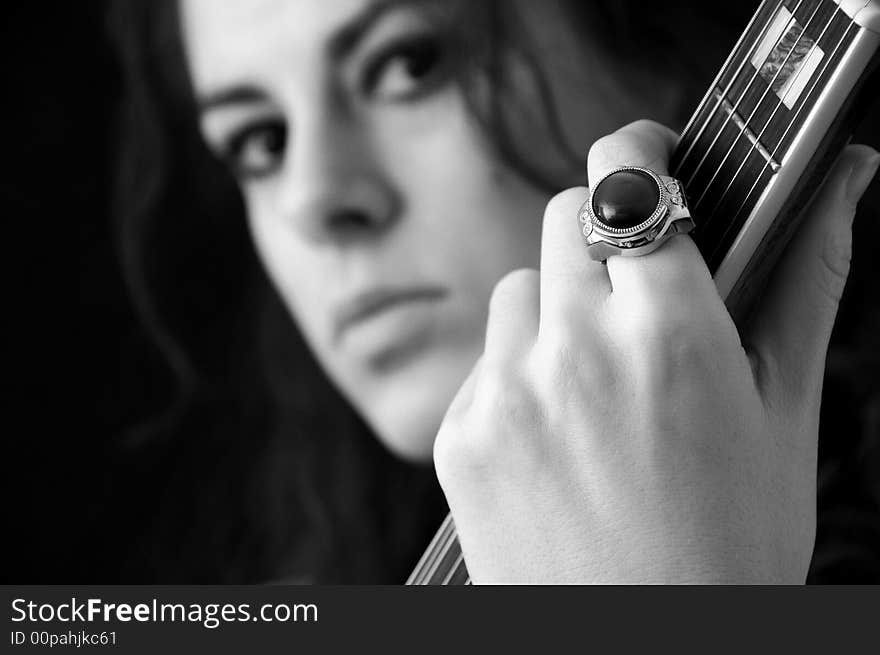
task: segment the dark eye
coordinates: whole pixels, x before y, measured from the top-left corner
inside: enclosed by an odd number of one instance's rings
[[[443,46],[439,39],[431,36],[414,36],[394,41],[371,60],[366,69],[363,82],[364,92],[383,100],[406,100],[413,99],[431,90],[445,79],[448,68],[447,56]]]
[[[286,127],[282,121],[270,119],[249,124],[232,135],[224,148],[223,158],[237,176],[244,179],[262,177],[275,171],[283,158],[286,145],[287,135]]]

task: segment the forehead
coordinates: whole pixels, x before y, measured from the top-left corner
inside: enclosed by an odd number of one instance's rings
[[[202,89],[223,85],[244,75],[259,80],[280,63],[287,68],[313,65],[315,57],[321,57],[329,39],[342,28],[366,13],[377,4],[375,0],[222,0],[180,0],[181,30],[188,64],[196,87]]]

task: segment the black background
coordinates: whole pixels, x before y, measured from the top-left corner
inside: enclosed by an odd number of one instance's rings
[[[120,483],[126,473],[113,465],[118,437],[167,402],[171,390],[167,371],[136,321],[119,273],[110,207],[116,110],[120,91],[119,75],[103,33],[102,4],[95,2],[59,2],[48,8],[41,3],[12,3],[3,8],[4,170],[0,183],[0,207],[3,213],[3,248],[8,292],[4,316],[6,415],[3,431],[6,497],[4,580],[18,582],[118,583],[114,555],[123,547],[152,489]],[[867,446],[858,427],[868,400],[877,397],[877,292],[878,185],[875,181],[856,227],[855,272],[842,309],[829,368],[845,370],[851,358],[861,359],[861,378],[829,378],[825,404],[834,408],[835,424],[823,424],[822,457],[856,461],[862,472],[834,491],[841,503],[868,504],[863,478],[877,480],[876,440]],[[878,103],[855,140],[880,145],[877,132]],[[880,417],[867,418],[873,426],[880,424]]]

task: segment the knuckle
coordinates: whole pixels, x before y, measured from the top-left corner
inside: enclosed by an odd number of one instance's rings
[[[662,277],[655,282],[666,295],[671,296],[670,300],[679,305],[693,301],[689,294],[702,291],[702,283],[711,281],[711,276],[693,241],[688,234],[672,238],[665,246],[666,250],[663,254],[674,258],[674,265],[664,267]]]
[[[658,122],[650,119],[639,119],[617,130],[621,132],[630,132],[638,134],[642,136],[660,141],[673,141],[677,138],[677,134],[673,130]]]
[[[692,311],[687,300],[671,294],[646,294],[642,297],[637,299],[628,298],[618,304],[613,316],[612,334],[620,334],[627,342],[635,344],[663,340],[682,334],[688,335],[699,331],[703,320]]]
[[[580,206],[585,200],[588,194],[587,187],[577,186],[565,189],[555,194],[546,205],[544,216],[546,221],[548,216],[558,213],[567,213],[568,208],[574,205]]]
[[[604,170],[612,162],[623,164],[637,164],[662,172],[666,170],[667,162],[671,147],[675,140],[674,131],[654,121],[643,119],[629,124],[597,140],[591,148],[588,157],[588,162],[591,169],[596,165]]]
[[[618,303],[618,310],[613,315],[613,319],[609,330],[611,334],[616,335],[627,345],[649,344],[655,340],[662,329],[672,329],[663,312],[651,298],[644,298],[636,302]]]
[[[520,427],[528,423],[528,417],[534,413],[537,407],[536,399],[529,385],[518,375],[509,370],[490,369],[481,381],[475,400],[473,418],[486,436],[480,442],[480,450],[492,452],[499,446],[505,447],[506,436],[516,434]]]
[[[686,373],[709,368],[719,346],[716,331],[710,322],[700,320],[686,313],[671,311],[654,303],[646,303],[612,330],[620,336],[622,346],[629,354],[628,359],[635,362],[642,371],[642,379],[663,385],[670,384]]]
[[[489,375],[480,394],[476,409],[482,423],[487,423],[499,426],[506,432],[508,427],[515,427],[522,424],[526,415],[531,413],[535,407],[535,398],[528,386],[512,375]]]
[[[672,329],[663,333],[663,346],[660,351],[663,359],[663,365],[673,371],[701,369],[710,361],[710,349],[701,331],[683,328],[681,329]]]
[[[463,467],[463,463],[467,461],[462,444],[464,443],[464,435],[460,421],[447,418],[440,427],[433,444],[433,460],[436,475],[442,487],[448,491],[449,486],[459,477]]]
[[[457,481],[486,477],[490,465],[497,448],[496,443],[499,439],[490,426],[479,426],[470,414],[451,420],[445,420],[437,434],[433,446],[433,457],[436,474],[444,488]]]
[[[527,441],[517,436],[530,433],[524,427],[531,424],[538,409],[534,395],[520,379],[509,371],[487,366],[482,370],[472,404],[467,412],[443,423],[434,443],[434,460],[439,476],[485,477],[497,464],[501,458]]]
[[[584,312],[583,303],[577,299],[557,299],[552,316],[543,315],[539,333],[539,342],[543,343],[543,347],[549,350],[564,350],[572,348],[589,337],[585,332],[584,322],[581,318]]]
[[[539,283],[539,273],[533,269],[524,268],[512,271],[503,276],[494,286],[489,303],[489,311],[490,315],[504,312],[507,308],[518,305],[522,299],[529,297]]]
[[[456,462],[459,458],[458,452],[462,431],[461,421],[456,418],[447,415],[440,427],[434,441],[432,454],[436,472],[441,482],[449,478],[451,473],[456,469]]]
[[[594,142],[590,148],[588,154],[588,162],[592,164],[593,162],[611,159],[618,159],[617,154],[632,141],[632,137],[618,131],[601,137]],[[590,183],[595,184],[596,180],[591,180]]]
[[[546,339],[532,350],[528,365],[529,370],[537,390],[545,396],[558,399],[566,398],[571,394],[578,396],[586,390],[595,389],[611,376],[613,367],[609,365],[610,359],[603,355],[598,344],[583,343],[575,346],[571,341],[558,342],[552,339]]]

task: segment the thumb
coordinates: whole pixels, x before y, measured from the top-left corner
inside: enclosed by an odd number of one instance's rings
[[[847,146],[808,209],[803,223],[785,251],[762,298],[746,341],[758,361],[757,379],[766,401],[786,399],[817,402],[821,392],[827,348],[850,266],[853,221],[857,203],[872,179],[880,162],[880,155],[868,146]]]

